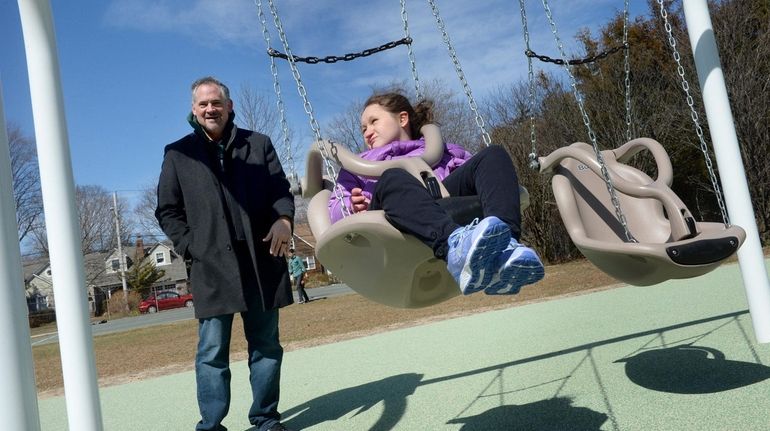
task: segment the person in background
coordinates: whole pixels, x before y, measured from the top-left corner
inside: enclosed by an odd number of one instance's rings
[[[295,250],[290,248],[289,270],[291,275],[294,279],[295,283],[295,288],[298,295],[298,301],[300,304],[310,302],[310,300],[304,288],[304,277],[306,272],[304,264],[301,258],[295,254]]]
[[[171,239],[178,254],[191,261],[190,276],[199,336],[195,364],[197,396],[201,419],[194,428],[198,431],[224,431],[223,420],[228,412],[231,398],[230,387],[229,350],[234,313],[241,313],[248,346],[248,362],[253,402],[247,416],[257,431],[287,431],[278,412],[280,375],[283,352],[278,333],[279,309],[294,302],[285,256],[293,229],[294,203],[285,174],[269,136],[236,127],[232,103],[228,88],[214,77],[204,77],[192,83],[192,108],[187,120],[194,131],[166,147],[157,192],[158,202],[155,214],[165,234]]]
[[[484,218],[463,226],[456,224],[434,199],[422,182],[403,169],[387,169],[379,179],[361,177],[341,169],[336,182],[342,193],[342,200],[333,194],[329,202],[330,217],[334,223],[343,217],[342,207],[347,206],[352,213],[383,209],[387,218],[400,231],[414,236],[433,250],[435,257],[446,261],[448,270],[456,280],[462,293],[466,295],[483,290],[486,294],[516,294],[525,285],[537,282],[545,276],[543,266],[535,251],[519,243],[521,223],[518,178],[511,159],[501,146],[488,146],[473,156],[461,147],[452,143],[446,144],[444,156],[433,169],[435,175],[443,184],[451,196],[479,196]],[[378,161],[418,156],[425,151],[425,143],[419,128],[433,122],[433,102],[423,99],[414,108],[406,97],[398,93],[373,94],[365,103],[361,118],[361,129],[368,150],[360,154],[363,159]]]

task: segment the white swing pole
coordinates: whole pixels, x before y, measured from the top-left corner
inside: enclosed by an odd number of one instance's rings
[[[101,431],[103,426],[100,406],[86,289],[73,175],[67,135],[63,96],[59,73],[59,67],[52,13],[49,0],[18,0],[26,54],[39,167],[56,307],[56,312],[69,430]]]
[[[35,380],[26,302],[23,292],[24,284],[16,218],[16,207],[13,194],[12,173],[8,138],[3,107],[2,88],[0,84],[0,182],[3,186],[0,190],[0,330],[0,375],[0,414],[8,429],[17,430],[39,431],[40,427]]]
[[[743,228],[747,235],[745,242],[738,251],[738,258],[756,339],[761,343],[770,343],[770,285],[761,246],[735,128],[708,7],[706,0],[684,0],[683,4],[687,28],[703,97],[711,137],[719,170],[726,204],[731,222]]]

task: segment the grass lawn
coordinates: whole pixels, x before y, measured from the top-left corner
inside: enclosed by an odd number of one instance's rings
[[[585,260],[565,264],[548,266],[544,280],[535,285],[525,287],[520,294],[512,296],[487,296],[482,293],[464,297],[460,296],[432,307],[405,310],[386,307],[372,302],[358,295],[349,295],[319,300],[303,305],[292,305],[281,310],[280,324],[281,338],[286,351],[362,336],[393,329],[495,309],[510,307],[533,301],[589,291],[614,285],[616,281],[598,270]],[[187,321],[124,332],[102,335],[94,338],[95,355],[100,386],[112,385],[192,369],[197,339],[197,320]],[[63,385],[58,343],[33,347],[38,392],[42,397],[62,394]],[[245,360],[246,345],[240,321],[237,317],[232,330],[231,360]],[[37,330],[43,332],[55,332],[55,326],[51,326]]]

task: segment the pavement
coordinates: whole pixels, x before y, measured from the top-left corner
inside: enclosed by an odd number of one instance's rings
[[[194,319],[194,308],[184,308],[165,310],[157,313],[145,314],[117,319],[99,321],[92,323],[91,327],[92,335],[96,336],[132,330],[146,327],[171,323],[182,320]],[[313,299],[329,298],[354,293],[346,284],[334,284],[316,288],[307,289],[308,295]],[[31,336],[31,346],[36,346],[58,342],[58,333],[56,331]]]
[[[769,430],[770,379],[770,344],[756,343],[739,270],[733,263],[699,278],[666,282],[652,287],[628,286],[466,316],[286,353],[283,366],[280,409],[289,428],[309,430],[419,430],[582,430],[642,431],[725,430]],[[185,372],[100,389],[104,430],[192,430],[197,419],[194,372]],[[232,364],[232,405],[224,425],[230,430],[251,430],[246,417],[250,401],[246,363]],[[42,430],[67,430],[64,397],[39,400]]]

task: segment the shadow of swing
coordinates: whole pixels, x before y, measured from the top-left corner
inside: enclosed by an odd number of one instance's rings
[[[410,373],[397,375],[332,392],[308,401],[283,412],[284,423],[292,429],[302,429],[326,422],[338,420],[352,413],[356,415],[382,403],[382,412],[377,421],[367,431],[389,431],[395,429],[407,410],[407,399],[421,386],[498,370],[579,352],[586,352],[586,360],[590,361],[595,372],[591,350],[598,347],[648,336],[725,319],[730,319],[725,325],[736,321],[739,316],[747,314],[747,309],[585,344],[543,354],[446,376],[425,380],[422,374]],[[614,362],[625,364],[626,374],[630,381],[645,388],[662,392],[685,394],[699,394],[714,393],[742,387],[760,382],[770,377],[770,367],[755,363],[728,360],[720,350],[687,344],[672,347],[649,350]],[[530,430],[534,431],[565,430],[598,430],[609,418],[614,430],[619,429],[602,381],[597,374],[597,383],[604,398],[609,415],[583,407],[574,407],[570,398],[559,396],[522,405],[501,405],[474,416],[450,419],[447,423],[463,424],[462,431],[485,430]]]
[[[369,427],[367,431],[385,431],[394,430],[406,411],[408,396],[413,394],[417,387],[421,385],[422,374],[401,374],[365,384],[336,391],[316,398],[284,412],[284,424],[293,429],[304,429],[326,422],[337,420],[351,413],[356,414],[365,411],[382,402],[383,410],[376,423]],[[570,430],[599,431],[608,418],[606,414],[594,411],[588,408],[572,406],[572,399],[565,397],[557,397],[521,405],[503,405],[473,416],[451,419],[447,424],[463,424],[461,431],[483,430],[530,431],[557,431]]]
[[[446,423],[451,424],[462,424],[461,431],[503,430],[510,431],[561,431],[568,430],[599,431],[604,423],[608,418],[606,414],[594,411],[588,408],[572,406],[572,399],[565,397],[557,397],[521,405],[502,405],[473,416],[453,419]]]
[[[754,363],[730,360],[719,350],[707,347],[690,345],[681,345],[672,347],[645,351],[631,357],[615,361],[617,363],[625,363],[625,372],[630,381],[642,387],[656,391],[681,394],[703,394],[720,392],[747,386],[770,378],[770,367]]]

